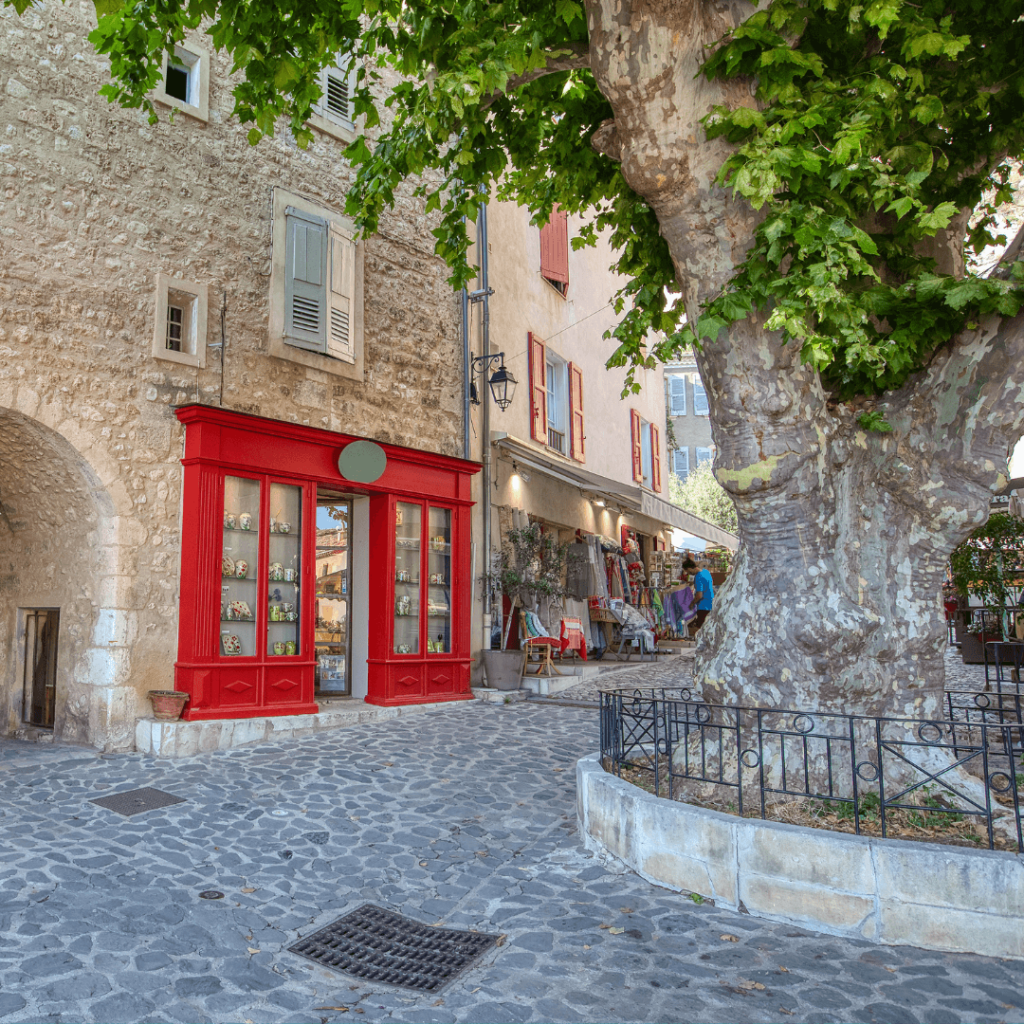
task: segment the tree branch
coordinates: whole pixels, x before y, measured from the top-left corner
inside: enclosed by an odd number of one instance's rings
[[[589,49],[584,43],[568,43],[553,51],[544,66],[520,75],[510,76],[504,88],[496,91],[480,103],[479,109],[483,111],[488,109],[503,96],[511,93],[522,86],[545,76],[563,71],[589,68],[591,64]]]
[[[1016,235],[1006,248],[999,260],[986,276],[995,278],[1004,279],[1008,277],[1013,263],[1017,260],[1024,242],[1024,222],[1019,227]]]

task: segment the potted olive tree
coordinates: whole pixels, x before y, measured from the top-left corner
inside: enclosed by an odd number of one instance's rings
[[[501,649],[482,651],[488,685],[494,689],[511,690],[520,688],[526,657],[526,650],[507,650],[512,623],[518,608],[525,608],[532,598],[540,596],[558,597],[565,594],[564,587],[567,545],[557,545],[550,533],[544,533],[538,523],[524,528],[512,528],[505,535],[500,553],[496,555],[491,572],[485,581],[496,593],[508,597],[511,605],[507,622],[502,632]]]

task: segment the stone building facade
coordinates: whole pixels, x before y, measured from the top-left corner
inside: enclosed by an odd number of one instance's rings
[[[155,126],[142,112],[120,109],[97,95],[108,68],[85,38],[96,22],[93,5],[44,3],[20,16],[0,8],[0,735],[27,733],[26,676],[38,669],[39,611],[60,611],[50,711],[55,739],[130,750],[137,718],[148,713],[147,689],[173,689],[177,647],[183,433],[175,408],[195,403],[453,456],[462,454],[462,363],[459,310],[442,262],[432,254],[429,220],[408,187],[373,238],[352,245],[351,358],[345,360],[291,346],[281,335],[281,217],[312,215],[344,232],[343,199],[352,171],[339,153],[347,132],[335,122],[316,117],[313,144],[301,151],[286,130],[253,148],[233,119],[229,61],[204,49],[202,37],[185,42],[183,74],[203,77],[188,83],[187,103],[166,95]],[[181,351],[170,348],[171,306],[185,311]]]
[[[715,449],[711,429],[707,397],[695,359],[688,353],[665,367],[665,397],[668,419],[671,429],[668,455],[670,472],[682,480],[701,463],[713,461]]]

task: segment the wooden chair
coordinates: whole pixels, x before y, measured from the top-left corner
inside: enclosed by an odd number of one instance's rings
[[[531,656],[536,653],[542,657],[537,666],[537,671],[531,674],[550,676],[554,674],[562,675],[560,670],[555,667],[552,658],[552,652],[554,648],[560,648],[561,644],[559,638],[548,636],[529,637],[525,612],[519,611],[520,638],[527,657],[523,675],[530,674],[529,667]]]

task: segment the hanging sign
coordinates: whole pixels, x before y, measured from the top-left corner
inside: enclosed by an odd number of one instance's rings
[[[387,466],[387,456],[382,447],[371,441],[361,440],[350,443],[339,454],[337,462],[339,472],[347,480],[359,483],[375,483],[384,473]]]

